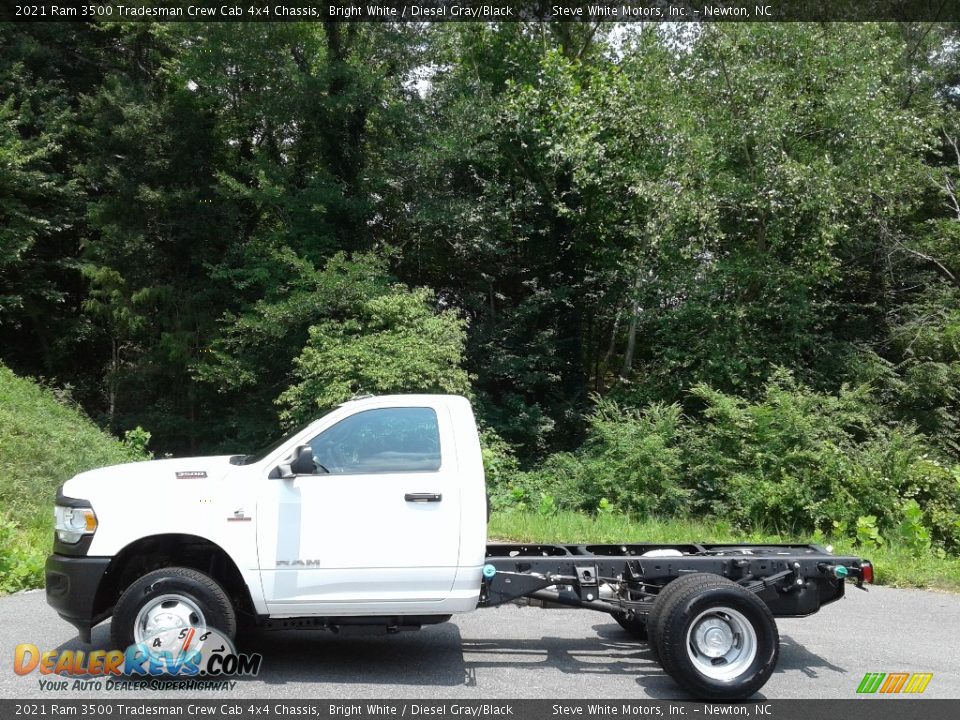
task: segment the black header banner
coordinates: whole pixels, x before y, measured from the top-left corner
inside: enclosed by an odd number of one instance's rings
[[[836,22],[897,21],[960,22],[960,0],[551,0],[373,0],[369,2],[342,0],[233,0],[82,0],[36,1],[5,0],[0,5],[0,20],[19,22],[105,21],[112,22],[194,22],[198,21],[239,22],[329,21],[352,22],[676,22],[778,22],[801,21]]]

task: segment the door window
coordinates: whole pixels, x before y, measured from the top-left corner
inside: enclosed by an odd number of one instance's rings
[[[439,428],[436,412],[432,408],[420,407],[375,409],[359,412],[337,423],[310,441],[315,461],[332,474],[388,473],[399,472],[427,472],[439,470],[441,463]]]

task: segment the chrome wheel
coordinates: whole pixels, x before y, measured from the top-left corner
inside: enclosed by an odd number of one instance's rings
[[[689,626],[686,641],[687,653],[695,668],[704,675],[714,680],[727,681],[732,680],[746,672],[756,658],[758,644],[756,630],[743,614],[729,607],[715,607],[699,614]]]
[[[162,631],[172,629],[190,627],[205,628],[205,618],[197,604],[191,599],[185,596],[177,594],[167,594],[151,599],[141,608],[136,617],[134,624],[134,639],[136,643],[140,643]]]

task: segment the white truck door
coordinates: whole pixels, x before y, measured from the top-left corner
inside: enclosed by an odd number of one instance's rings
[[[460,489],[457,480],[457,459],[450,413],[442,402],[407,406],[361,406],[301,443],[311,446],[316,467],[314,474],[265,480],[265,491],[273,497],[260,508],[276,507],[274,520],[259,512],[258,544],[264,593],[271,615],[429,613],[431,605],[442,601],[449,596],[457,573],[460,531]]]

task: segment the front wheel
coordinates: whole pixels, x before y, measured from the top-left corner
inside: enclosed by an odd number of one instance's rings
[[[121,596],[115,608],[111,625],[111,636],[115,647],[123,649],[133,644],[142,643],[165,630],[181,628],[215,629],[232,641],[236,631],[236,616],[230,600],[217,582],[203,573],[189,568],[169,567],[148,573],[131,584]]]
[[[659,659],[664,669],[673,679],[699,699],[714,700],[735,700],[749,698],[766,683],[775,668],[779,652],[779,636],[775,621],[768,607],[755,594],[724,578],[706,575],[698,582],[689,582],[665,599],[654,634]]]

